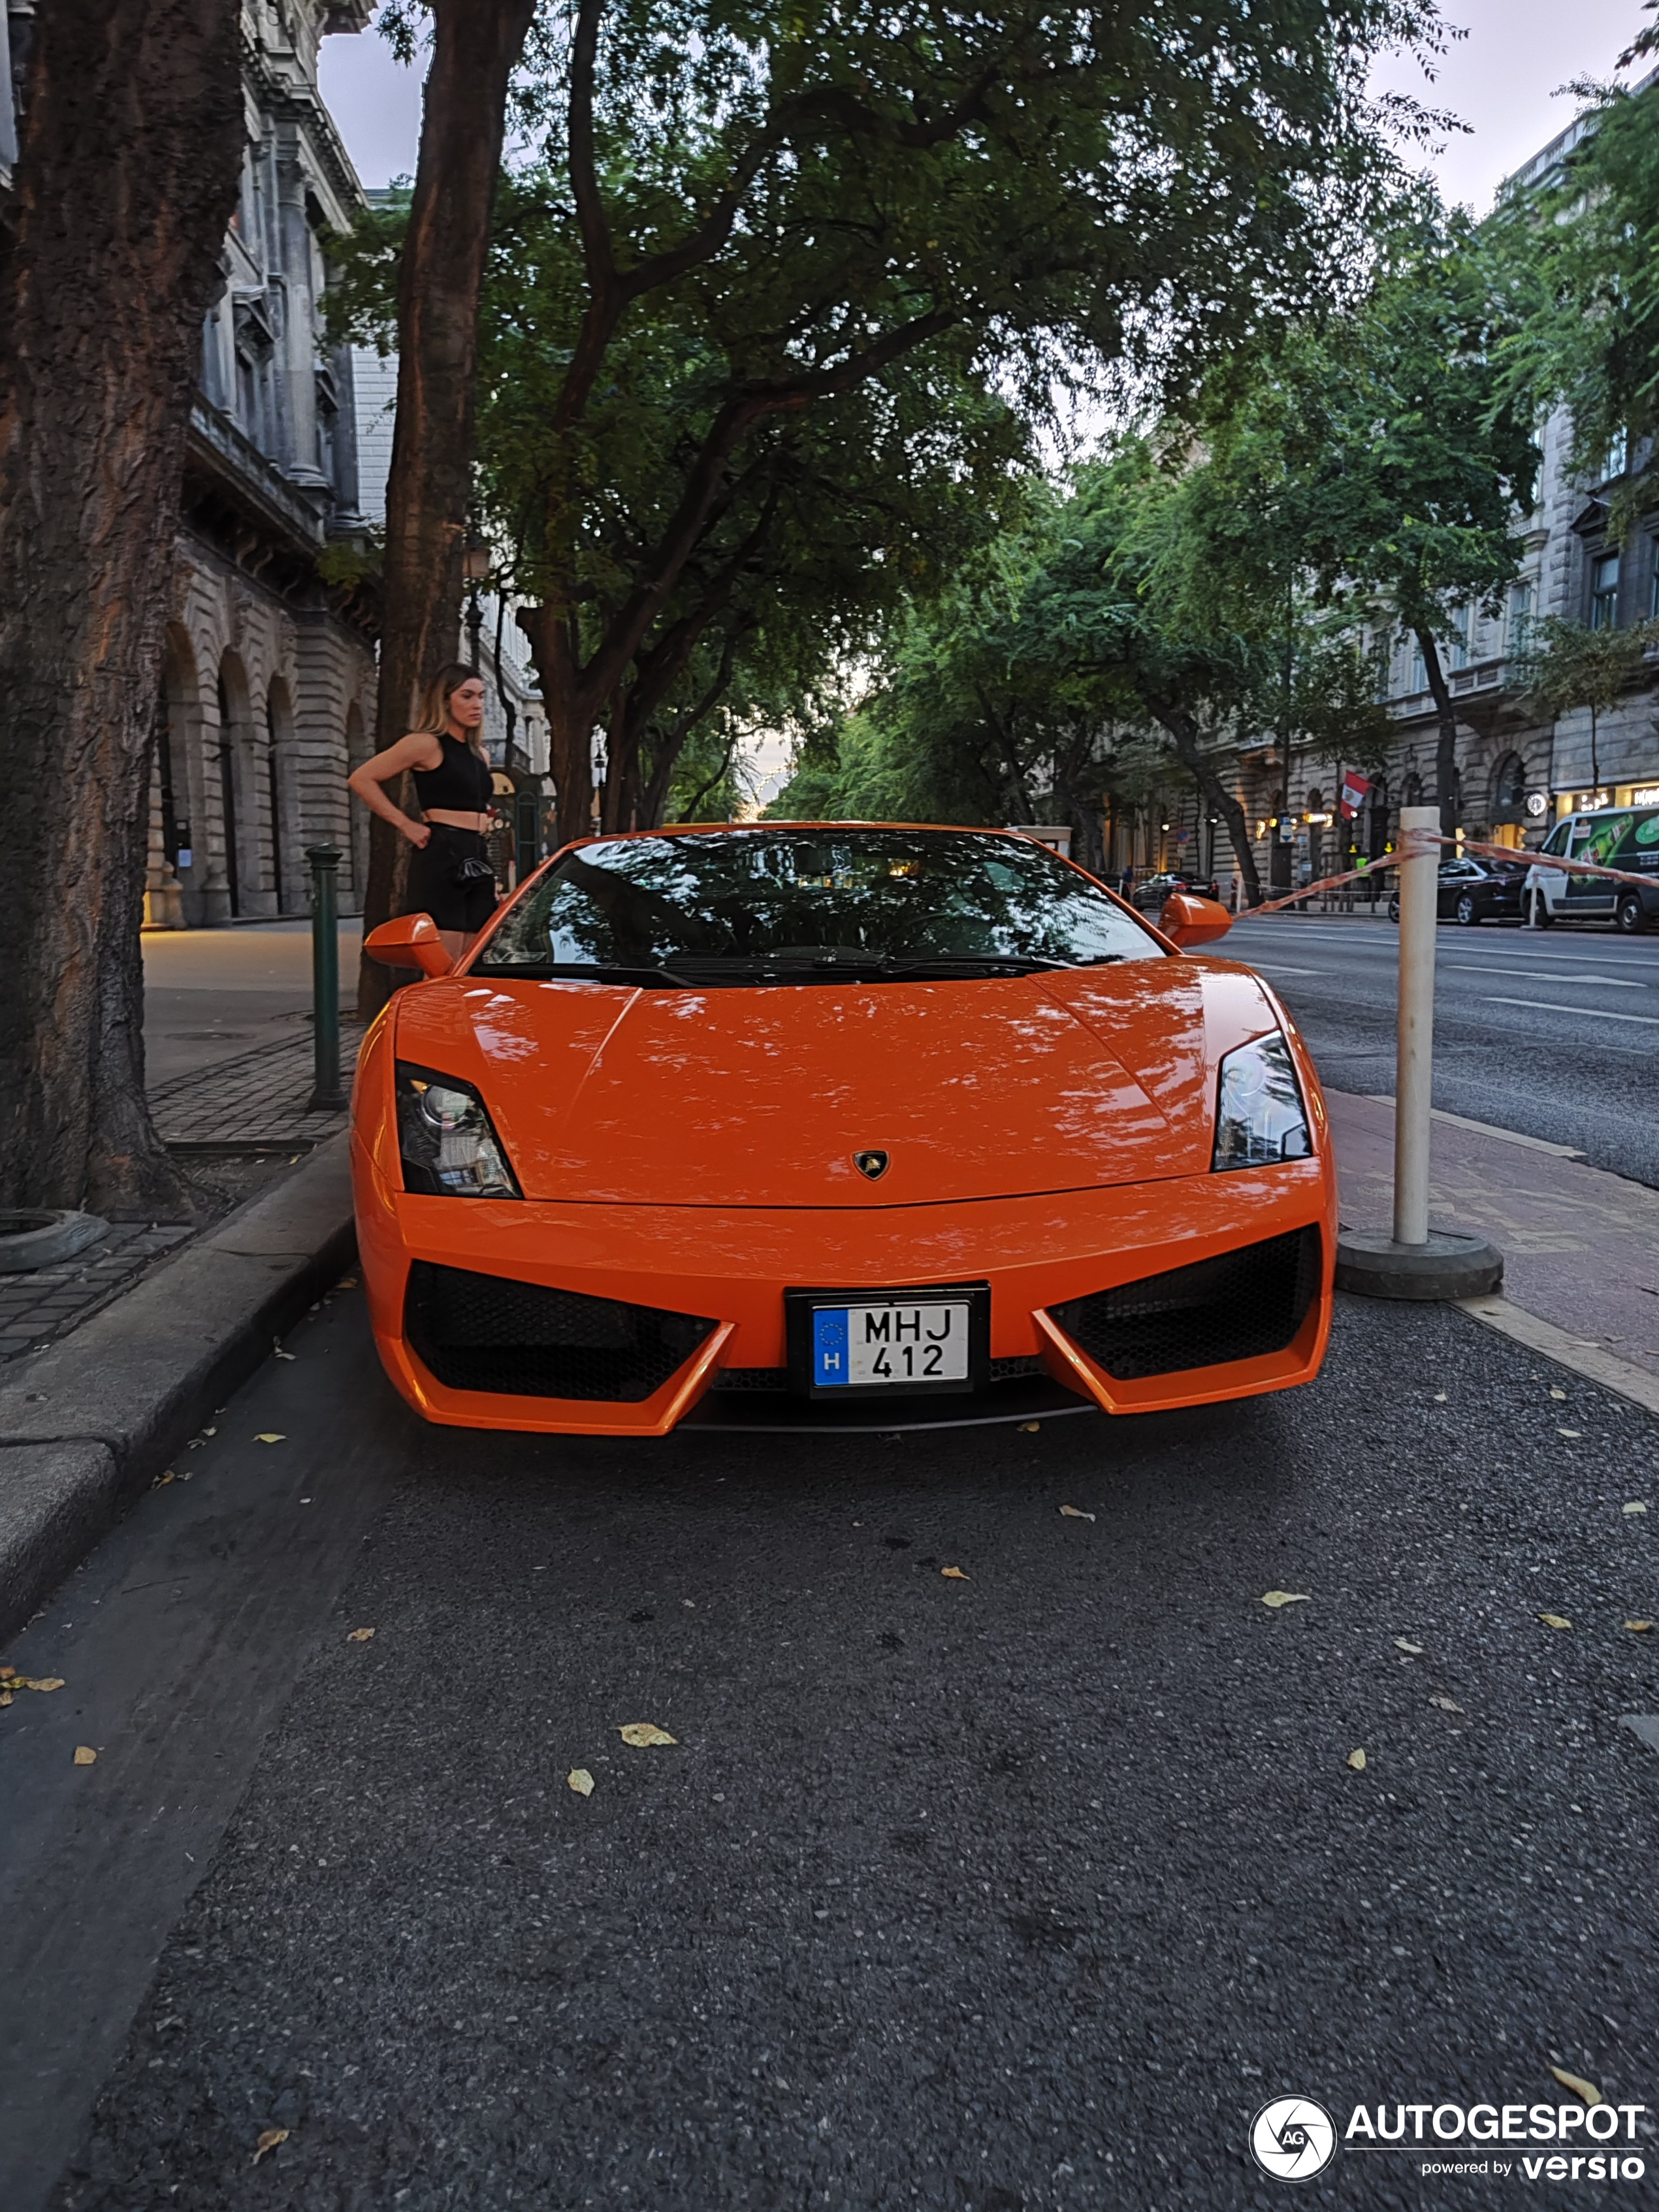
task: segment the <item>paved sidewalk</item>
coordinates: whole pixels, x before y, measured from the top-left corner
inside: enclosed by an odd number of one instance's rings
[[[308,921],[248,923],[214,929],[144,932],[143,941],[145,994],[144,1042],[148,1085],[153,1090],[182,1074],[243,1054],[254,1046],[282,1046],[308,1032],[312,995],[312,933]],[[361,923],[348,918],[339,927],[339,954],[343,994],[349,1006],[354,999],[361,942]]]
[[[1659,1192],[1601,1170],[1536,1139],[1484,1129],[1436,1115],[1431,1141],[1431,1214],[1434,1227],[1478,1233],[1499,1247],[1505,1258],[1504,1296],[1511,1304],[1635,1366],[1659,1383]],[[1338,1157],[1343,1223],[1354,1228],[1388,1228],[1392,1216],[1394,1106],[1391,1099],[1327,1091]]]
[[[157,1128],[170,1148],[222,1150],[256,1146],[309,1148],[345,1126],[345,1114],[310,1111],[313,1064],[313,1039],[308,1024],[302,1034],[220,1061],[209,1069],[191,1071],[152,1086],[149,1096]],[[342,1077],[347,1085],[362,1031],[343,1023],[341,1036]]]
[[[155,1263],[208,1230],[228,1206],[299,1162],[347,1125],[345,1113],[312,1113],[313,1044],[308,1024],[301,1034],[177,1075],[150,1088],[151,1103],[159,1133],[198,1188],[208,1218],[199,1230],[183,1224],[113,1224],[104,1238],[62,1266],[0,1276],[0,1364],[42,1347],[85,1322],[137,1284]],[[345,1024],[341,1038],[343,1075],[347,1086],[362,1031]]]

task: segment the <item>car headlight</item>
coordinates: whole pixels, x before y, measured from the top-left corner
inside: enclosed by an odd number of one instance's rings
[[[1312,1151],[1310,1129],[1289,1048],[1282,1032],[1273,1031],[1229,1053],[1220,1063],[1218,1115],[1212,1162],[1212,1172],[1255,1167],[1310,1157]]]
[[[416,1194],[491,1199],[520,1199],[522,1195],[480,1096],[470,1083],[401,1060],[396,1066],[396,1091],[400,1152],[405,1190]]]

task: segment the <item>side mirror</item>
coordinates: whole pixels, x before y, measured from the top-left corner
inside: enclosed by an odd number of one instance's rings
[[[398,916],[378,927],[365,939],[364,951],[384,965],[417,968],[428,978],[440,978],[450,973],[454,964],[429,915],[421,913]]]
[[[1220,938],[1231,928],[1232,917],[1217,901],[1186,893],[1173,893],[1164,904],[1158,924],[1164,934],[1183,950],[1203,946]]]

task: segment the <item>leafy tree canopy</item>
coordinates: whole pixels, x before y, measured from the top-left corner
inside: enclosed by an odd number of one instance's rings
[[[589,733],[599,723],[623,730],[615,763],[645,739],[642,718],[617,703],[678,652],[671,637],[713,636],[738,592],[732,562],[753,583],[778,530],[824,550],[839,527],[857,535],[879,507],[846,493],[859,474],[914,501],[871,550],[890,563],[921,551],[925,487],[951,487],[959,514],[1016,416],[1032,420],[1067,383],[1152,377],[1189,389],[1218,346],[1249,344],[1351,285],[1366,225],[1399,184],[1393,143],[1427,120],[1407,104],[1371,101],[1365,81],[1384,46],[1437,40],[1433,0],[1122,0],[1104,9],[708,6],[707,0],[577,0],[547,12],[523,116],[544,165],[519,201],[516,269],[502,271],[491,306],[496,367],[484,404],[491,496],[538,606],[526,621],[552,732],[563,827],[585,821]],[[944,574],[951,532],[924,556]]]
[[[1585,132],[1558,167],[1530,189],[1515,191],[1488,222],[1492,247],[1504,257],[1522,315],[1501,352],[1506,382],[1527,404],[1542,410],[1563,403],[1571,410],[1573,466],[1596,482],[1616,471],[1607,463],[1621,448],[1638,465],[1620,519],[1651,494],[1654,440],[1659,435],[1659,82],[1638,91],[1586,83],[1573,88],[1590,102]]]

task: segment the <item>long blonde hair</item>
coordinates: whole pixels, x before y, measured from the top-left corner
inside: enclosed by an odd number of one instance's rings
[[[414,729],[416,732],[445,735],[449,730],[449,702],[453,693],[465,683],[480,679],[480,672],[465,664],[453,662],[441,667],[429,678],[422,691]],[[477,732],[468,733],[466,741],[480,757],[486,758],[482,725]]]

